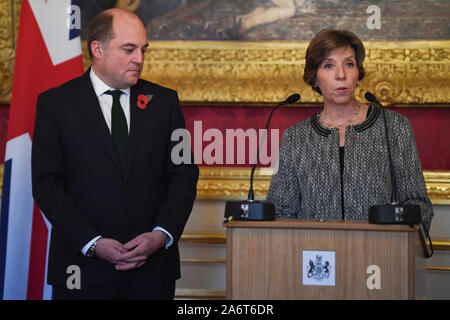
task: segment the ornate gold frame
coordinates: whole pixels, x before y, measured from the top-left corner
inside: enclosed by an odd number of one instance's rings
[[[11,97],[13,73],[14,69],[15,49],[17,38],[18,25],[20,14],[20,0],[0,0],[0,104],[3,103],[8,104]]]
[[[237,105],[242,104],[259,106],[282,100],[288,95],[294,92],[301,92],[302,98],[300,106],[321,103],[321,97],[307,86],[302,79],[307,42],[226,42],[156,41],[151,43],[142,77],[177,90],[183,104],[228,104]],[[436,41],[369,41],[365,43],[367,54],[365,65],[367,77],[361,81],[357,95],[362,100],[365,90],[371,90],[385,105],[408,106],[450,106],[450,91],[448,85],[448,75],[450,71],[450,40]],[[20,9],[20,0],[0,0],[0,103],[10,103],[16,38]],[[83,51],[85,66],[90,65],[85,45]]]
[[[200,167],[200,174],[197,186],[197,200],[241,200],[247,198],[249,188],[250,168],[226,167],[205,167]],[[438,205],[450,205],[450,171],[424,171],[424,174],[428,195],[433,204]],[[260,200],[265,198],[269,187],[273,171],[271,168],[259,168],[255,170],[254,179],[254,186],[255,198]],[[0,163],[0,198],[2,193],[3,181],[4,165]]]
[[[304,58],[308,42],[155,42],[151,43],[146,65],[143,73],[144,77],[178,90],[182,101],[186,103],[242,103],[258,105],[283,101],[290,93],[299,92],[302,96],[302,104],[314,104],[322,102],[322,97],[303,82]],[[365,64],[367,77],[361,81],[357,95],[362,101],[366,90],[372,91],[385,105],[433,105],[450,106],[450,91],[448,85],[448,75],[450,71],[450,41],[413,41],[391,42],[370,41],[365,43],[367,54]]]
[[[197,199],[206,200],[210,199],[219,200],[238,200],[247,198],[249,188],[250,168],[200,167],[200,177],[197,186]],[[438,205],[450,205],[450,171],[424,171],[424,174],[428,195],[433,204]],[[264,199],[267,193],[270,183],[273,171],[271,168],[259,168],[255,170],[254,179],[254,190],[256,199]]]

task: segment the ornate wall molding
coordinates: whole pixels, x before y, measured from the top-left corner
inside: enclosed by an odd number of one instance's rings
[[[303,82],[304,58],[308,42],[191,42],[187,41],[169,42],[156,41],[151,42],[143,73],[144,78],[178,90],[181,100],[186,104],[209,104],[213,103],[230,104],[262,105],[283,100],[291,93],[300,92],[302,96],[301,105],[321,103],[322,98]],[[364,101],[364,93],[368,90],[373,92],[383,104],[401,106],[450,106],[450,90],[448,86],[448,74],[450,70],[450,41],[366,41],[367,57],[364,64],[367,76],[361,82],[357,92],[358,98]],[[85,66],[89,66],[89,60],[85,59]]]
[[[15,49],[17,38],[17,34],[20,11],[20,0],[0,0],[0,103],[9,103],[11,96],[11,91],[13,75],[15,54]]]
[[[250,168],[224,167],[200,167],[200,176],[197,188],[197,199],[218,199],[223,200],[242,199],[246,199],[249,188]],[[446,205],[450,205],[450,171],[424,171],[424,175],[426,183],[428,195],[433,204]],[[268,190],[273,170],[269,168],[259,168],[255,170],[254,181],[254,189],[256,198],[260,199],[264,199]]]
[[[251,169],[246,167],[206,167],[200,167],[200,174],[197,186],[197,199],[202,200],[221,200],[246,199],[248,194],[250,173]],[[424,173],[428,195],[433,204],[444,205],[450,205],[450,171],[429,171],[425,170]],[[265,199],[270,183],[273,171],[271,168],[259,168],[255,170],[254,179],[254,190],[256,199]],[[4,164],[0,164],[0,197],[3,184],[3,180]]]
[[[302,79],[305,53],[308,42],[278,42],[274,41],[260,42],[182,41],[151,41],[142,77],[177,90],[183,104],[240,104],[260,106],[280,101],[293,92],[301,92],[302,98],[300,106],[321,103],[321,96],[305,85]],[[450,106],[450,90],[448,86],[448,75],[450,71],[450,40],[440,41],[365,41],[367,52],[365,64],[367,77],[361,81],[357,94],[362,101],[365,90],[371,90],[385,105],[408,106]],[[11,96],[11,87],[14,67],[15,45],[20,9],[20,0],[0,0],[0,103],[9,103]],[[90,66],[85,43],[83,43],[85,67]]]

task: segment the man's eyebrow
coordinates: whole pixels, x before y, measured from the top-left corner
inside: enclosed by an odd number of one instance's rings
[[[122,47],[131,47],[135,48],[133,47],[138,47],[138,45],[133,43],[126,43],[121,46]],[[149,45],[149,43],[147,43],[142,47],[147,48]]]

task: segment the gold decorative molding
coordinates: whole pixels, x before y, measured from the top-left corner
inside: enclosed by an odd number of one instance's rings
[[[224,290],[197,289],[186,288],[176,288],[175,293],[175,299],[198,299],[213,300],[217,299],[218,300],[222,300],[226,299],[226,291]]]
[[[211,243],[222,244],[226,243],[226,234],[218,234],[198,233],[183,233],[181,237],[180,242],[186,243],[185,242],[206,243]]]
[[[441,271],[450,272],[450,267],[444,266],[427,266],[426,269],[428,271]]]
[[[9,103],[11,96],[12,85],[14,65],[16,41],[17,41],[17,34],[20,11],[20,0],[0,0],[0,103]]]
[[[224,264],[226,263],[226,259],[219,259],[201,258],[181,258],[180,261],[181,263],[188,264],[186,263],[193,264]]]
[[[427,188],[428,195],[433,204],[439,204],[450,205],[450,171],[424,171],[424,176]]]
[[[251,169],[246,167],[208,167],[204,166],[200,168],[200,174],[197,186],[197,199],[202,200],[233,200],[246,199],[248,194],[250,173]],[[425,170],[424,174],[428,195],[431,201],[435,205],[450,205],[450,171],[429,171]],[[256,199],[265,199],[270,183],[273,171],[271,168],[259,168],[255,170],[254,179],[254,190]],[[194,234],[183,237],[181,241],[200,241],[205,238],[205,234],[198,237]],[[3,184],[4,164],[0,164],[0,197]],[[210,235],[209,241],[217,240],[217,235]]]
[[[249,188],[250,168],[224,167],[200,167],[200,177],[197,186],[197,199],[220,199],[224,200],[239,199],[246,199]],[[428,195],[433,204],[447,205],[450,204],[450,171],[424,171],[424,175],[426,183]],[[271,168],[259,168],[255,170],[254,181],[254,190],[256,198],[260,199],[264,199],[268,190],[273,171]]]
[[[308,42],[200,42],[180,41],[170,42],[156,41],[150,43],[150,49],[147,55],[142,77],[177,90],[184,104],[240,104],[260,106],[283,100],[291,93],[300,92],[302,97],[300,106],[322,103],[322,97],[303,82],[304,58]],[[361,82],[357,92],[358,98],[364,101],[364,94],[367,90],[373,92],[383,104],[401,106],[450,106],[450,90],[448,86],[448,75],[450,71],[450,41],[369,41],[365,43],[367,51],[365,66],[367,76]],[[89,60],[85,59],[85,67],[89,66]]]
[[[300,106],[322,103],[321,97],[306,85],[302,79],[307,41],[294,42],[278,41],[252,42],[230,41],[151,41],[143,72],[142,77],[177,90],[183,104],[213,104],[250,105],[259,106],[283,100],[291,93],[298,92],[302,95]],[[438,41],[365,41],[367,56],[365,64],[367,77],[361,81],[357,94],[362,101],[365,90],[372,91],[384,105],[409,106],[450,106],[450,90],[448,86],[448,75],[450,71],[450,40]],[[0,0],[0,103],[9,103],[11,96],[11,88],[14,66],[15,44],[20,11],[20,0]],[[90,65],[85,41],[83,47],[83,57],[86,69]]]
[[[228,167],[200,167],[200,174],[197,186],[197,199],[220,199],[222,200],[243,199],[247,197],[249,188],[250,168]],[[273,169],[259,168],[255,170],[253,188],[254,188],[255,196],[260,199],[265,197],[270,184]]]
[[[434,250],[442,250],[449,251],[450,249],[450,240],[441,239],[439,240],[434,239],[432,242]],[[427,245],[430,246],[430,243],[428,239],[427,241]]]

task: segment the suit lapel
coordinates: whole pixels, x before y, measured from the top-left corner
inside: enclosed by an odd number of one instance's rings
[[[138,100],[138,96],[142,94],[145,95],[151,94],[150,90],[141,86],[139,81],[135,86],[131,87],[130,94],[130,125],[129,146],[126,172],[125,173],[125,178],[127,179],[130,173],[136,154],[138,147],[144,121],[145,122],[146,108],[150,106],[150,103],[148,103],[145,109],[139,108],[137,104]]]
[[[101,141],[102,144],[108,154],[119,169],[121,168],[119,160],[114,149],[109,129],[107,125],[101,110],[98,99],[93,88],[89,75],[90,69],[81,77],[79,97],[81,97],[80,103],[80,107],[82,111],[86,116],[96,132]]]

